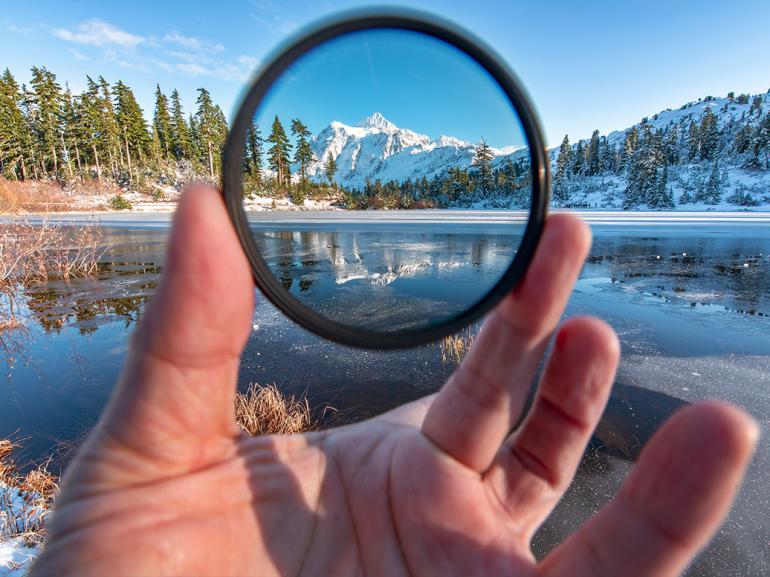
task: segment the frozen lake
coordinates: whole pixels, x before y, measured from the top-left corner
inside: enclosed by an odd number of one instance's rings
[[[663,419],[682,404],[705,398],[721,397],[749,410],[768,431],[770,415],[770,213],[646,213],[582,212],[594,231],[594,246],[569,305],[568,314],[593,313],[609,321],[620,334],[624,355],[610,405],[574,484],[534,543],[541,555],[611,497],[645,442]],[[125,354],[127,338],[160,276],[170,214],[100,214],[110,243],[100,280],[49,283],[29,291],[25,298],[35,321],[13,340],[13,361],[2,359],[6,378],[0,386],[0,435],[24,438],[28,458],[42,458],[61,440],[74,440],[94,423],[112,387]],[[398,274],[406,256],[434,264],[454,260],[462,267],[475,258],[483,267],[467,267],[465,289],[479,288],[478,279],[491,283],[500,274],[526,214],[507,211],[433,211],[355,212],[252,212],[249,219],[266,235],[267,248],[277,257],[292,255],[284,270],[294,292],[319,307],[330,290],[343,286],[352,298],[382,287],[426,305],[473,298],[470,292],[431,290],[441,278],[421,273]],[[437,346],[392,353],[353,350],[332,344],[301,330],[260,297],[240,373],[241,384],[275,382],[288,393],[307,393],[314,406],[332,405],[336,421],[357,421],[437,389],[454,367],[443,362]],[[769,573],[770,450],[763,440],[732,515],[716,541],[691,568],[689,575],[757,575]],[[348,240],[332,240],[332,233],[360,231],[363,227],[371,236],[354,252]],[[93,217],[61,215],[54,220],[70,224],[91,221]],[[385,263],[385,269],[370,270],[350,257],[356,251],[364,262]],[[417,234],[423,243],[399,254],[399,240],[412,242]],[[341,269],[328,249],[336,244],[343,256]],[[389,271],[396,276],[388,284],[371,282]],[[480,236],[496,241],[479,251]],[[393,306],[403,306],[404,298],[392,298]]]

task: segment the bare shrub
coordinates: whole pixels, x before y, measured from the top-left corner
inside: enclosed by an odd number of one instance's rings
[[[268,385],[251,384],[245,393],[238,392],[235,401],[235,415],[237,424],[246,432],[251,435],[291,434],[309,431],[317,428],[312,419],[308,401],[305,397],[298,399],[293,396],[285,396],[274,384]]]
[[[99,225],[91,225],[74,228],[67,228],[44,222],[38,225],[23,221],[15,221],[0,225],[0,320],[0,331],[19,326],[18,310],[19,302],[25,288],[35,283],[43,282],[52,278],[63,279],[92,276],[97,272],[99,259],[106,249],[103,239],[103,231]]]
[[[0,177],[0,213],[10,214],[24,212],[48,213],[53,212],[71,212],[86,209],[90,211],[98,208],[101,201],[105,201],[110,197],[121,193],[121,189],[111,180],[94,178],[74,179],[65,183],[55,181],[37,180],[15,181]]]
[[[16,221],[0,225],[0,283],[9,282],[17,282],[25,285],[35,281],[43,281],[53,278],[67,279],[92,275],[96,272],[99,258],[104,252],[102,228],[96,224],[77,227],[64,227],[44,222],[40,224],[33,224],[23,221]]]
[[[15,480],[15,473],[16,469],[14,464],[10,457],[14,449],[18,448],[18,445],[14,443],[9,439],[2,439],[0,442],[0,484],[7,484],[11,480]]]

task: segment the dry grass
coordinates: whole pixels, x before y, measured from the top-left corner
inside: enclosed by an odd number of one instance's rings
[[[0,440],[0,527],[2,531],[0,539],[21,538],[25,546],[38,546],[43,542],[45,531],[45,521],[51,510],[58,488],[58,477],[48,470],[48,462],[39,465],[22,475],[12,457],[12,453],[19,446],[7,439]]]
[[[306,397],[298,399],[293,396],[286,396],[274,385],[265,385],[251,384],[245,393],[238,392],[235,401],[235,414],[237,424],[246,432],[251,435],[291,434],[309,431],[317,428],[312,418],[309,404]]]
[[[470,349],[475,341],[476,335],[472,328],[468,328],[463,331],[446,337],[441,341],[440,345],[442,362],[459,364],[465,355]]]
[[[94,201],[107,198],[121,191],[113,182],[107,180],[87,179],[73,181],[65,186],[61,183],[54,181],[37,180],[15,181],[0,177],[0,213],[10,214],[22,212],[68,212],[82,210],[82,205],[72,201],[77,197],[91,197]],[[88,210],[94,210],[98,203],[94,203]]]
[[[57,212],[71,210],[73,205],[71,197],[65,192],[60,184],[55,182],[31,180],[25,181],[11,181],[0,178],[0,213],[14,213],[22,211],[47,212],[52,211]]]

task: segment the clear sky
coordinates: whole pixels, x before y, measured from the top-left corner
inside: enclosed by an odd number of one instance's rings
[[[597,127],[602,133],[630,125],[646,115],[708,95],[722,95],[730,91],[763,92],[770,88],[770,2],[759,0],[733,2],[702,0],[696,3],[657,0],[591,1],[552,0],[545,2],[466,0],[426,0],[402,4],[430,11],[457,22],[495,48],[523,80],[541,116],[549,145],[557,145],[566,132],[572,139],[585,138]],[[237,0],[218,2],[191,0],[185,2],[66,0],[46,1],[6,0],[0,13],[0,67],[8,66],[20,81],[27,81],[31,65],[45,65],[77,91],[84,87],[85,74],[104,75],[110,82],[121,78],[133,88],[146,113],[151,114],[155,82],[165,91],[178,88],[189,111],[193,105],[197,86],[206,86],[228,114],[232,114],[246,79],[271,49],[305,24],[343,9],[371,4],[354,0],[311,1]]]
[[[286,70],[257,111],[256,119],[266,133],[276,113],[286,124],[291,117],[299,117],[313,133],[318,133],[333,120],[353,125],[376,111],[395,124],[435,138],[443,134],[474,143],[484,139],[491,145],[500,148],[526,144],[515,110],[499,86],[479,64],[463,52],[444,42],[423,34],[400,30],[380,30],[349,34],[327,43],[302,57]]]

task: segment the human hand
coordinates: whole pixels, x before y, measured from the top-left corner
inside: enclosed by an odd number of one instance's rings
[[[550,216],[536,256],[521,285],[489,316],[470,353],[439,393],[360,424],[304,435],[251,438],[240,432],[234,422],[233,407],[239,358],[248,336],[255,294],[250,270],[218,193],[198,186],[186,194],[176,213],[163,280],[134,337],[123,375],[99,423],[67,471],[51,522],[45,549],[31,575],[298,575],[368,575],[428,577],[447,575],[659,577],[677,575],[717,528],[735,493],[757,438],[757,428],[743,412],[722,403],[704,403],[680,411],[653,437],[617,498],[539,564],[529,551],[532,536],[566,490],[607,399],[619,357],[619,345],[611,328],[594,318],[574,318],[560,325],[530,413],[512,435],[509,431],[519,419],[532,378],[562,313],[591,241],[587,227],[572,216]]]

